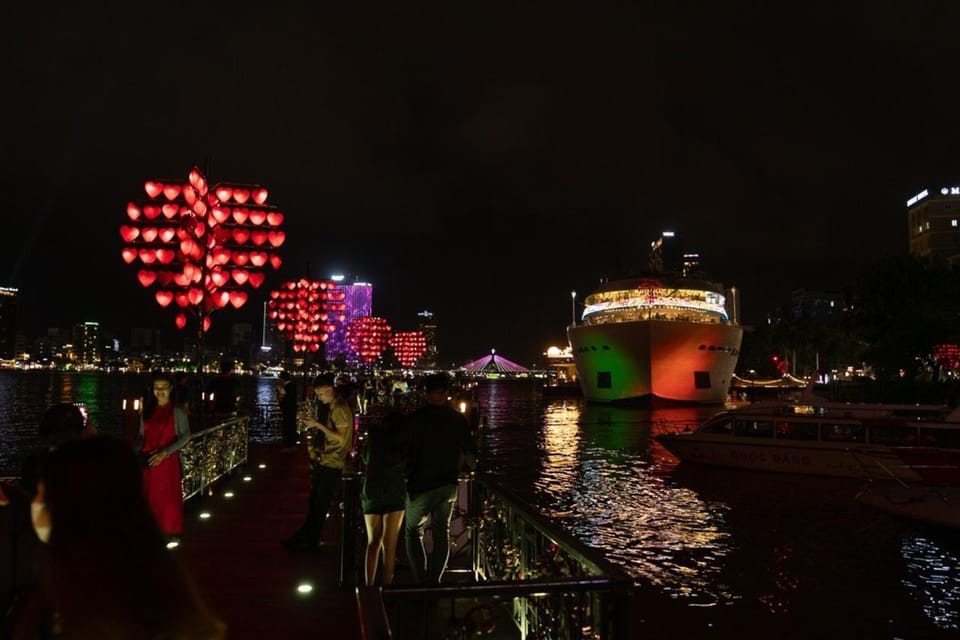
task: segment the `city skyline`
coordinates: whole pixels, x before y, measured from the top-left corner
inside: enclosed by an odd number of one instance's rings
[[[600,278],[644,264],[649,243],[667,229],[701,254],[704,267],[717,280],[739,288],[744,321],[754,324],[797,289],[840,290],[883,256],[907,254],[907,199],[923,190],[960,186],[952,77],[957,45],[950,29],[960,10],[950,5],[770,8],[718,6],[586,8],[562,2],[500,9],[429,3],[419,13],[406,8],[316,7],[289,12],[263,6],[253,13],[196,6],[173,22],[162,9],[14,6],[0,48],[9,63],[5,76],[15,98],[4,105],[0,211],[7,225],[0,260],[0,286],[18,287],[31,329],[97,320],[104,326],[173,326],[173,313],[158,307],[119,255],[126,202],[142,197],[143,181],[158,178],[184,179],[194,163],[207,168],[210,179],[263,184],[286,217],[282,269],[268,275],[265,292],[284,280],[343,272],[374,285],[373,311],[400,330],[414,329],[419,310],[435,313],[442,361],[464,362],[494,349],[513,360],[528,363],[565,338],[573,289],[581,302]],[[214,325],[253,321],[262,300],[252,295],[245,309],[214,314]]]

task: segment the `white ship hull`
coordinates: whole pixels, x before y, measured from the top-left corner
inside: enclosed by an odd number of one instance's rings
[[[721,404],[726,398],[741,347],[742,328],[735,324],[683,322],[656,320],[639,320],[635,321],[570,326],[567,332],[583,394],[588,401],[611,402],[647,399],[659,399],[677,402],[704,404]]]

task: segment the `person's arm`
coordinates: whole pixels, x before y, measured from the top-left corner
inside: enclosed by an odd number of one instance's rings
[[[328,438],[336,444],[341,445],[346,442],[352,435],[353,419],[353,415],[348,406],[344,403],[337,402],[330,408],[330,418],[333,428],[331,428],[318,421],[316,422],[317,428],[321,430]]]
[[[156,466],[184,446],[189,438],[189,420],[186,414],[178,407],[174,407],[174,424],[176,437],[171,443],[151,456],[149,462],[150,466]]]

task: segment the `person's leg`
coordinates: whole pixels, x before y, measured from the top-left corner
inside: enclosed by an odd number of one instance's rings
[[[380,514],[364,514],[364,518],[366,526],[367,538],[365,570],[365,582],[366,586],[372,586],[375,580],[380,552],[384,541],[384,517]],[[386,558],[383,566],[386,570]]]
[[[404,514],[404,510],[400,510],[387,513],[384,517],[384,525],[383,548],[384,558],[383,562],[382,585],[389,585],[393,582],[396,559],[397,546],[400,529],[403,523]]]
[[[319,541],[330,507],[333,498],[338,488],[342,471],[338,469],[318,465],[315,475],[317,479],[315,489],[311,493],[310,516],[304,526],[303,539],[306,545],[315,546]]]
[[[435,584],[440,582],[448,560],[449,550],[449,525],[457,495],[457,484],[438,488],[430,492],[433,497],[430,511],[431,529],[433,546],[431,552],[427,558],[426,579],[429,584]]]
[[[405,538],[405,546],[413,581],[419,583],[423,580],[426,568],[426,557],[423,545],[423,533],[429,513],[427,499],[430,492],[414,496],[408,496],[406,501],[404,530]]]

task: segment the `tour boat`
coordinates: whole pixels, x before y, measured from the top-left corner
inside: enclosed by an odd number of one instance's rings
[[[905,481],[960,486],[960,411],[937,405],[848,404],[823,402],[818,404],[790,403],[763,403],[718,413],[693,431],[655,434],[655,440],[680,460],[725,467],[828,476],[883,478]]]
[[[871,484],[855,498],[860,502],[867,504],[897,516],[933,525],[960,529],[960,487],[950,486],[913,485],[879,485]]]
[[[735,296],[716,283],[687,277],[658,274],[652,276],[606,282],[586,298],[581,321],[568,327],[567,333],[583,396],[590,402],[612,402],[657,399],[683,403],[722,404],[726,398],[741,347],[742,329],[734,313],[728,313],[727,300],[735,305]]]

